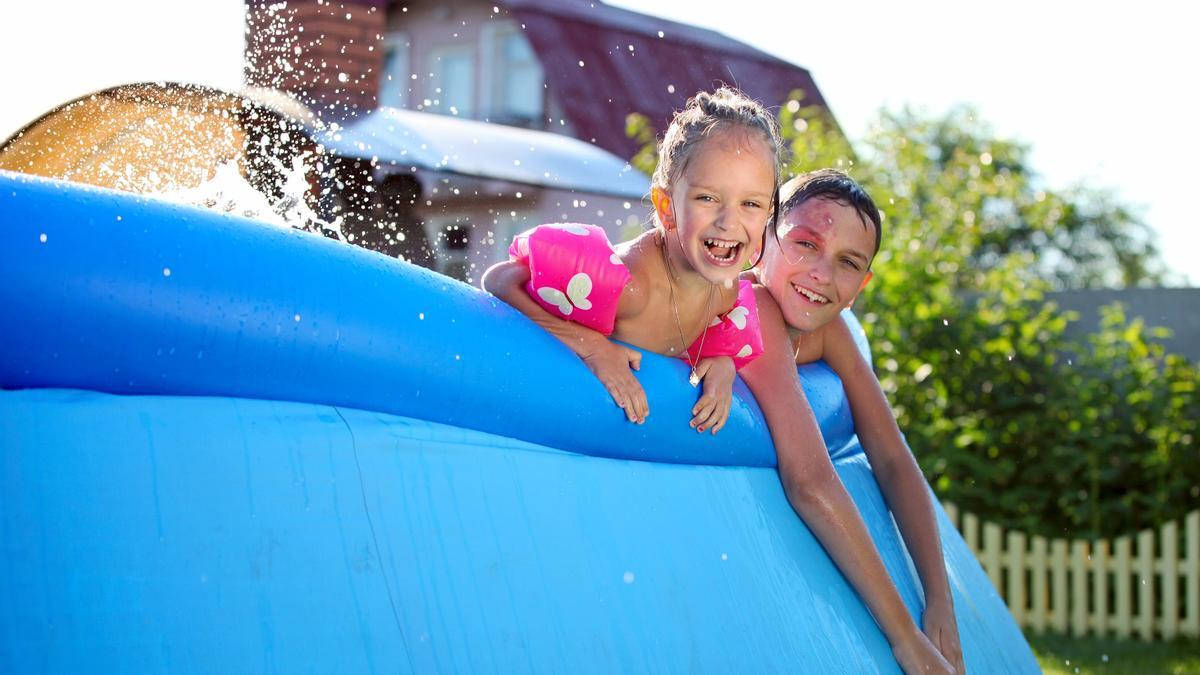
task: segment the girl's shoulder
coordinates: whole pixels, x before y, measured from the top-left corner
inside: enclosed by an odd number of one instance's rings
[[[631,277],[622,292],[619,318],[625,319],[637,316],[647,307],[665,276],[653,231],[651,230],[616,246],[616,254],[624,263]]]

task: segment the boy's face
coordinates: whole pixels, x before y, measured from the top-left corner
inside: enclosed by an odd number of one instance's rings
[[[792,328],[804,332],[813,331],[825,325],[851,304],[870,277],[869,267],[875,248],[875,230],[855,209],[824,198],[813,198],[784,213],[779,225],[778,238],[768,236],[767,248],[758,271],[758,278],[779,304],[785,319]]]

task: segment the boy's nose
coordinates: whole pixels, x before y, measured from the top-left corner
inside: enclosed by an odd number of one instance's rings
[[[809,270],[809,274],[811,278],[822,283],[828,282],[831,277],[832,269],[831,263],[825,256],[815,256],[815,259],[811,260],[812,264]]]

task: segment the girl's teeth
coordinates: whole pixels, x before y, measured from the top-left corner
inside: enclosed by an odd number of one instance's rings
[[[708,255],[715,260],[724,261],[732,260],[736,256],[737,248],[741,245],[736,242],[721,241],[713,239],[705,239],[703,242],[707,250]]]

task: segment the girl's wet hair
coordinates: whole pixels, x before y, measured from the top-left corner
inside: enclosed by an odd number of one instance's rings
[[[875,234],[875,246],[872,256],[878,253],[881,243],[881,215],[874,201],[864,188],[845,173],[836,169],[826,168],[799,175],[786,182],[780,189],[781,213],[785,213],[812,199],[820,198],[853,208],[857,211],[865,227],[873,227]],[[773,229],[778,238],[777,218]]]
[[[716,133],[739,128],[759,133],[771,152],[775,187],[772,193],[771,218],[767,229],[775,229],[779,213],[779,183],[782,159],[780,134],[777,120],[765,107],[734,88],[722,87],[711,93],[699,92],[688,101],[683,110],[676,113],[659,146],[658,163],[652,178],[652,185],[666,190],[683,173],[690,159],[702,142]]]

